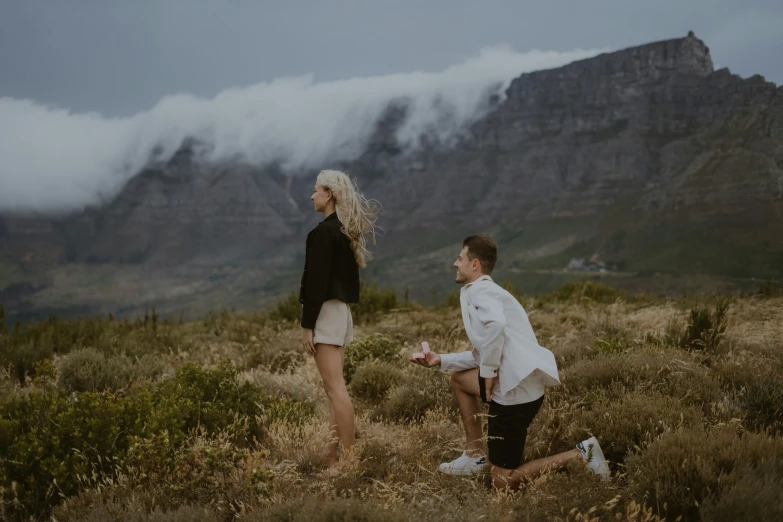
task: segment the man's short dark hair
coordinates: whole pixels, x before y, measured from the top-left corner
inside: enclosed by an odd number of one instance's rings
[[[485,275],[490,275],[494,269],[498,258],[497,245],[491,237],[486,235],[473,235],[464,239],[463,243],[463,247],[467,247],[468,260],[478,259],[481,263],[482,271]]]

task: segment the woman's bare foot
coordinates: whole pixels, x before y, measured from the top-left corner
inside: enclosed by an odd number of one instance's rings
[[[324,478],[331,478],[335,477],[351,468],[356,466],[357,462],[353,446],[347,450],[343,450],[340,460],[334,463],[330,461],[328,468],[323,473]]]

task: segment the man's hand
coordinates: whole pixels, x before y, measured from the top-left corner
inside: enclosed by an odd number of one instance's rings
[[[422,342],[423,352],[412,354],[409,360],[412,362],[428,368],[441,365],[441,358],[437,353],[430,351],[429,346],[427,342]]]
[[[314,356],[316,352],[315,346],[313,341],[314,337],[313,329],[303,328],[302,331],[302,346],[310,355]]]
[[[497,380],[497,377],[491,377],[489,378],[484,378],[485,386],[485,390],[487,402],[492,402],[492,390]]]

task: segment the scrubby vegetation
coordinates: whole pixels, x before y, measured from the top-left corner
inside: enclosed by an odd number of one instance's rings
[[[354,306],[355,341],[345,349],[345,374],[357,413],[357,449],[338,476],[326,476],[327,403],[313,360],[299,348],[298,301],[294,293],[272,309],[253,313],[215,312],[197,322],[183,323],[160,319],[155,312],[134,320],[95,317],[65,322],[54,318],[0,332],[0,519],[78,521],[463,520],[779,520],[783,514],[779,487],[783,474],[783,298],[772,295],[671,300],[623,293],[596,283],[571,283],[552,294],[533,297],[516,294],[526,308],[541,344],[556,353],[564,386],[551,389],[529,432],[525,458],[532,459],[566,450],[591,434],[598,436],[612,465],[612,481],[600,482],[577,461],[565,471],[547,474],[513,494],[494,493],[487,477],[459,478],[437,474],[437,464],[460,453],[463,434],[446,374],[407,364],[407,357],[426,339],[436,352],[469,350],[455,297],[428,309],[409,302],[402,309],[391,291],[367,284],[360,304]]]

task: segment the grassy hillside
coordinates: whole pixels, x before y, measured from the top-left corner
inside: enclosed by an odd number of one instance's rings
[[[565,450],[592,433],[598,436],[612,465],[612,481],[602,484],[578,462],[562,472],[550,473],[510,495],[493,492],[487,477],[457,478],[437,474],[437,465],[460,454],[463,435],[446,375],[408,364],[405,357],[427,339],[435,351],[452,352],[470,348],[453,297],[435,308],[400,302],[391,294],[369,284],[355,310],[357,340],[346,348],[346,375],[357,412],[357,454],[338,477],[325,477],[326,400],[313,360],[300,349],[295,295],[271,309],[254,313],[212,313],[192,322],[169,321],[150,313],[133,321],[108,318],[62,321],[53,319],[0,333],[0,468],[1,518],[11,520],[46,519],[53,513],[58,521],[311,520],[659,520],[779,520],[783,512],[779,490],[783,472],[783,297],[763,296],[669,300],[647,295],[631,296],[601,284],[570,284],[535,298],[521,296],[541,344],[556,353],[564,386],[549,389],[545,403],[530,430],[525,458],[532,459]]]
[[[587,274],[563,271],[570,259],[596,256],[613,268],[613,273],[589,276],[632,292],[641,291],[675,297],[696,292],[732,292],[754,290],[761,280],[783,285],[783,229],[783,204],[774,199],[754,207],[726,208],[724,213],[691,208],[657,213],[634,211],[645,194],[638,194],[590,216],[560,218],[483,227],[465,223],[447,229],[399,231],[378,237],[375,257],[363,274],[423,303],[434,304],[454,289],[452,264],[466,235],[481,232],[493,234],[501,249],[497,272],[501,280],[508,280],[528,294],[550,292],[566,282],[581,279]],[[155,307],[163,316],[194,318],[216,308],[255,309],[272,304],[281,296],[298,287],[303,259],[302,243],[288,241],[261,258],[217,266],[196,263],[165,267],[132,265],[70,263],[62,265],[0,263],[0,292],[13,283],[36,287],[33,293],[14,299],[2,298],[9,306],[9,315],[26,320],[47,317],[51,311],[70,318],[84,313],[135,315]]]

